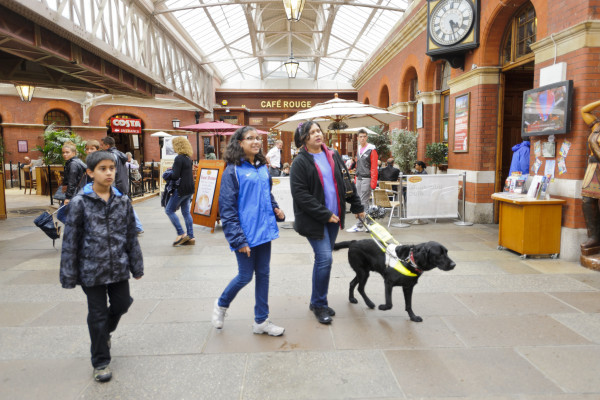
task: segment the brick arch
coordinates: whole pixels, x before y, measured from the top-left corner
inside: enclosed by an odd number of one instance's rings
[[[71,122],[71,126],[76,126],[81,124],[81,120],[80,113],[81,107],[77,104],[69,101],[59,100],[49,100],[43,102],[36,110],[33,119],[34,123],[43,124],[44,117],[49,111],[54,110],[58,110],[64,112],[69,118]]]
[[[378,106],[379,107],[384,108],[388,108],[390,105],[390,95],[389,86],[385,83],[381,88],[379,93]]]
[[[400,87],[399,98],[400,102],[405,102],[409,101],[409,89],[411,80],[418,77],[417,69],[412,65],[407,65],[405,70],[400,81]]]
[[[366,91],[363,96],[363,101],[361,101],[365,104],[370,104],[370,95],[369,91]]]
[[[481,42],[481,51],[477,52],[476,63],[480,66],[496,66],[500,65],[501,46],[507,26],[517,11],[522,6],[529,2],[533,4],[538,19],[537,34],[537,41],[544,36],[546,31],[545,25],[542,26],[541,22],[545,22],[547,18],[540,18],[537,11],[542,8],[539,0],[507,0],[503,3],[499,3],[488,11],[487,9],[485,14],[489,14],[488,23],[482,30],[480,34]]]
[[[437,61],[433,62],[428,56],[425,62],[426,62],[423,82],[419,81],[419,85],[421,92],[430,92],[437,89],[436,84],[439,80],[438,73],[437,73],[439,65],[445,61]]]
[[[363,102],[365,104],[370,104],[370,100],[368,96],[367,96]]]

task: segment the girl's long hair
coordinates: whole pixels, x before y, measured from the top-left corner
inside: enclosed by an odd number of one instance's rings
[[[322,130],[320,126],[317,122],[313,121],[307,121],[298,126],[299,127],[295,130],[294,137],[295,147],[299,149],[304,146],[306,142],[310,136],[310,131],[311,127],[315,124]]]
[[[247,132],[252,131],[257,131],[254,127],[249,126],[245,126],[236,130],[234,134],[233,134],[225,152],[224,159],[227,163],[237,165],[241,165],[246,156],[244,151],[240,144]],[[268,163],[265,157],[262,153],[262,147],[258,154],[255,155],[255,162],[258,161],[262,165]]]

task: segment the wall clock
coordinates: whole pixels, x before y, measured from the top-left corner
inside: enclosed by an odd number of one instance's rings
[[[479,46],[479,0],[428,0],[427,48],[427,55],[431,56],[433,60],[447,59],[454,68],[462,68],[464,63],[464,53]]]

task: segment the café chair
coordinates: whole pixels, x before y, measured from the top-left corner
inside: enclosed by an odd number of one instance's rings
[[[23,169],[24,181],[25,190],[24,194],[28,194],[27,193],[28,188],[30,192],[30,196],[32,193],[32,188],[36,187],[36,191],[37,193],[37,188],[34,176],[33,175],[30,167],[24,167]]]
[[[382,207],[387,210],[390,210],[390,217],[388,221],[388,227],[390,226],[394,211],[401,203],[397,201],[390,200],[388,196],[389,192],[384,189],[373,189],[372,192],[373,204],[379,207]]]

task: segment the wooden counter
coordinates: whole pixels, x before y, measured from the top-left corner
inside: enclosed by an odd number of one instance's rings
[[[502,193],[495,193],[490,197],[499,202],[500,207],[499,230],[499,249],[506,248],[521,253],[521,258],[526,258],[527,255],[550,255],[554,258],[558,257],[560,251],[562,206],[567,201],[559,199],[540,200],[529,198],[524,194]]]
[[[48,182],[47,184],[48,166],[44,166],[35,168],[36,182],[36,194],[41,195],[48,195]],[[54,171],[58,171],[62,173],[64,170],[64,166],[60,165],[52,165],[50,167],[53,176],[54,175]],[[58,186],[58,183],[52,175],[52,189],[55,193]]]

